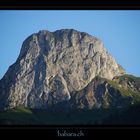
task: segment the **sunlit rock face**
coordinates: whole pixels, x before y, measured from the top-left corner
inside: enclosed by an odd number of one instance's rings
[[[8,70],[0,82],[0,108],[1,110],[18,106],[22,105],[26,107],[35,108],[42,108],[47,109],[54,105],[61,103],[66,102],[71,106],[71,99],[72,97],[73,103],[79,100],[78,95],[74,99],[72,93],[76,93],[80,95],[79,91],[83,89],[97,76],[111,80],[113,77],[121,75],[125,73],[123,69],[107,51],[104,47],[103,42],[99,39],[93,36],[86,33],[77,31],[72,29],[65,29],[61,30],[58,30],[54,32],[50,32],[46,30],[43,30],[33,34],[26,39],[23,43],[19,56],[17,60],[14,64],[10,66]],[[98,91],[96,97],[93,95],[89,95],[91,96],[89,108],[92,108],[95,104],[98,106],[95,102],[99,92]]]

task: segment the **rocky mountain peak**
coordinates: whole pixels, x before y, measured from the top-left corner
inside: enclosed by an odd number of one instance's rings
[[[72,29],[62,29],[54,32],[50,32],[46,30],[42,30],[37,33],[35,33],[30,36],[24,41],[21,49],[20,54],[16,62],[11,66],[9,68],[5,75],[0,82],[0,101],[1,99],[0,107],[1,109],[6,108],[12,108],[21,105],[33,108],[46,108],[50,105],[65,101],[69,101],[71,98],[71,92],[77,92],[83,89],[97,76],[99,76],[103,78],[112,79],[113,77],[122,75],[126,72],[123,69],[107,51],[104,46],[102,41],[99,39],[86,33],[77,31]]]

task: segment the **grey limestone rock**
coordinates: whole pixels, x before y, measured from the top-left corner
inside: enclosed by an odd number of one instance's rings
[[[61,30],[58,30],[54,32],[50,32],[46,30],[43,30],[33,34],[26,39],[23,43],[19,56],[17,60],[8,70],[4,76],[0,81],[0,108],[1,110],[15,107],[21,105],[32,108],[46,108],[51,105],[56,104],[60,102],[67,101],[71,100],[72,93],[77,92],[83,89],[98,75],[103,78],[112,79],[113,77],[121,75],[125,73],[123,69],[107,51],[104,46],[102,41],[99,39],[86,33],[77,31],[72,29],[65,29]],[[91,108],[94,104],[93,100],[95,100],[93,96],[92,95],[89,102],[91,102],[89,108]],[[85,97],[90,95],[86,94]]]

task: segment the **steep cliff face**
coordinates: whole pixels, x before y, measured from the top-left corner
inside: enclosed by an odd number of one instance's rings
[[[76,98],[82,94],[84,94],[84,100],[89,97],[90,106],[88,106],[86,102],[81,103],[80,107],[86,106],[90,108],[94,106],[99,107],[100,105],[100,101],[97,101],[96,97],[100,96],[101,92],[107,85],[102,86],[98,87],[97,83],[92,80],[97,76],[111,80],[115,77],[125,74],[125,72],[123,69],[107,51],[104,47],[103,42],[97,38],[86,33],[77,31],[72,29],[65,29],[63,30],[58,30],[54,32],[50,32],[46,30],[43,30],[28,37],[23,43],[20,54],[17,60],[8,70],[0,82],[0,110],[4,109],[11,108],[21,105],[32,108],[46,108],[49,106],[63,102],[68,101],[71,107],[76,105]],[[91,94],[93,89],[89,90],[88,94],[79,92],[90,84],[90,82],[93,82],[96,92],[94,94],[96,95]]]

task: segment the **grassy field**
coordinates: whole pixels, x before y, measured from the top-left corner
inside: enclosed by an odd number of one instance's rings
[[[124,110],[108,109],[103,109],[84,111],[73,111],[68,113],[64,112],[50,112],[43,110],[34,110],[21,107],[20,107],[3,112],[0,113],[0,125],[66,125],[76,125],[74,124],[83,125],[108,125],[114,125],[132,124],[140,124],[140,105],[135,105]]]

